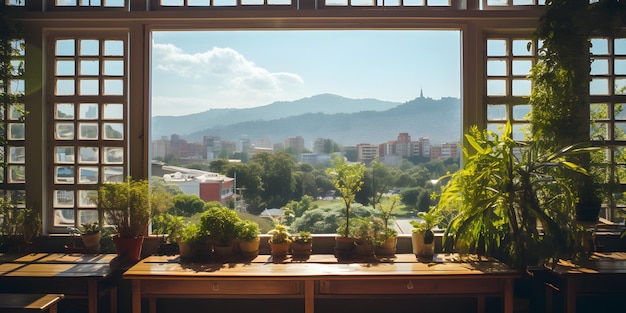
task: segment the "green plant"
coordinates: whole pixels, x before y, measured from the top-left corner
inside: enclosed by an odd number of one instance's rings
[[[312,241],[312,238],[310,232],[306,231],[300,231],[300,232],[292,236],[293,241],[299,243],[308,243]]]
[[[185,242],[189,243],[194,244],[198,242],[202,236],[201,228],[194,224],[187,224],[182,227],[179,233],[171,239],[177,242]]]
[[[377,233],[375,242],[376,240],[377,246],[390,238],[397,236],[397,231],[394,229],[389,227],[390,220],[391,218],[391,214],[400,198],[397,194],[389,197],[389,201],[388,205],[383,205],[381,202],[381,197],[378,197],[375,207],[377,208],[380,213],[382,220],[383,229]]]
[[[185,226],[185,219],[181,216],[177,216],[167,213],[155,215],[152,219],[152,230],[154,234],[163,238],[163,241],[170,243],[176,242],[176,237],[177,239]]]
[[[271,243],[277,244],[286,243],[291,243],[292,239],[288,226],[281,224],[276,224],[273,229],[268,232],[271,236],[269,240],[267,240]]]
[[[238,227],[238,239],[247,241],[251,241],[256,239],[260,234],[260,229],[258,224],[257,223],[250,220],[243,220],[239,222]]]
[[[362,245],[373,244],[376,237],[382,230],[384,227],[381,219],[371,216],[369,217],[357,218],[353,220],[354,226],[350,234],[350,237],[356,238],[356,245]]]
[[[95,223],[88,223],[82,224],[79,230],[81,234],[92,234],[99,233],[101,230],[100,226],[98,222],[93,222]]]
[[[230,246],[233,240],[237,238],[238,234],[238,225],[241,220],[237,213],[237,212],[226,207],[211,207],[203,213],[200,218],[200,224],[201,230],[210,234],[214,243],[220,246]]]
[[[11,203],[10,201],[0,198],[0,234],[12,238],[22,238],[18,240],[28,243],[35,237],[41,234],[41,217],[39,211],[33,208],[28,207],[24,208],[19,207]]]
[[[151,217],[168,209],[172,205],[171,195],[165,191],[162,187],[155,186],[151,188],[149,184],[148,180],[135,180],[128,176],[123,183],[106,183],[100,186],[97,194],[92,196],[91,200],[97,204],[106,214],[107,222],[115,227],[117,234],[121,237],[130,238],[145,235],[147,231],[147,227],[151,219]]]
[[[416,232],[424,234],[424,243],[429,244],[434,242],[434,234],[433,230],[438,224],[440,220],[440,216],[436,210],[431,209],[427,212],[418,212],[417,217],[421,220],[411,220],[410,223],[413,227],[412,232]]]
[[[487,131],[480,131],[474,126],[465,137],[476,153],[470,155],[464,148],[466,160],[464,168],[451,176],[441,195],[440,201],[436,210],[440,212],[453,211],[455,216],[447,227],[444,240],[451,236],[457,241],[464,242],[474,252],[497,257],[523,271],[530,265],[536,264],[550,257],[573,256],[580,253],[579,228],[574,221],[573,210],[575,199],[568,176],[570,172],[586,173],[583,168],[565,159],[566,155],[580,153],[585,150],[584,145],[570,146],[548,153],[543,153],[546,149],[536,147],[542,143],[525,143],[512,140],[512,126],[507,124],[502,135]]]
[[[349,164],[345,162],[343,158],[338,157],[334,154],[333,161],[333,167],[326,170],[331,179],[333,185],[340,194],[344,205],[344,209],[345,219],[344,228],[337,230],[344,237],[349,237],[350,227],[350,210],[352,202],[355,200],[356,195],[361,189],[364,182],[363,179],[367,168],[362,164],[358,163],[354,164]]]

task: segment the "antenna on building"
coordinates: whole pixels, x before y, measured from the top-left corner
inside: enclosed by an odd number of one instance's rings
[[[424,98],[423,92],[423,88],[421,86],[420,88],[420,98]]]

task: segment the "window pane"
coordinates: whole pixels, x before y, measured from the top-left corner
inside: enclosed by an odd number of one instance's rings
[[[106,40],[104,43],[104,55],[107,56],[123,56],[124,54],[124,42],[119,40]]]
[[[97,167],[79,167],[79,183],[84,184],[94,184],[98,183],[98,176],[99,176]]]
[[[96,207],[96,203],[93,202],[89,199],[97,195],[97,191],[95,190],[79,190],[79,207]]]
[[[98,104],[92,103],[81,103],[79,106],[79,118],[82,119],[97,119],[98,117]]]
[[[493,59],[487,61],[487,75],[492,76],[506,76],[507,74],[507,64],[506,60]]]
[[[506,56],[508,55],[507,48],[507,40],[490,39],[488,40],[487,41],[487,56]]]
[[[22,123],[11,123],[7,126],[9,126],[8,139],[13,140],[25,140],[25,125]]]
[[[72,60],[57,60],[56,63],[56,75],[61,76],[71,76],[75,75],[75,62]]]
[[[100,74],[99,64],[99,60],[81,60],[80,63],[80,75],[86,75],[95,76]]]
[[[118,120],[122,119],[124,115],[123,106],[122,104],[104,104],[104,114],[103,119],[112,120]]]
[[[58,146],[60,147],[56,147],[55,160],[56,163],[74,163],[75,158],[74,153],[74,147],[70,146]]]
[[[74,183],[74,167],[72,166],[59,166],[55,167],[55,183],[58,184],[70,184]]]
[[[506,112],[506,105],[496,104],[489,104],[487,108],[487,116],[488,120],[506,120],[507,117]]]
[[[57,103],[56,105],[55,118],[58,119],[74,119],[74,104],[68,103]]]
[[[53,210],[55,211],[54,216],[54,226],[59,227],[63,227],[74,226],[75,221],[74,220],[74,211],[70,209],[67,209],[63,210]]]
[[[99,41],[97,40],[80,40],[80,46],[79,55],[84,56],[96,56],[100,54],[99,51]]]
[[[55,138],[58,140],[70,140],[74,139],[74,124],[72,123],[56,123],[56,127]]]
[[[122,167],[104,167],[103,170],[103,182],[113,183],[122,182],[124,181],[124,172]]]
[[[75,54],[75,41],[72,39],[68,39],[64,40],[57,40],[56,43],[56,49],[55,54],[58,56],[74,56]]]
[[[25,148],[23,147],[9,147],[9,162],[12,163],[21,163],[21,164],[25,163]]]
[[[122,164],[124,160],[124,149],[120,147],[105,147],[104,150],[104,159],[105,157],[104,163],[109,164]]]
[[[119,123],[105,123],[103,124],[104,128],[104,138],[102,139],[109,140],[123,140],[124,138],[124,128],[123,124]]]
[[[96,147],[79,147],[79,163],[97,163],[99,160],[99,149]]]
[[[98,139],[98,124],[94,123],[79,123],[80,134],[79,139],[84,140],[93,140]]]
[[[104,75],[111,76],[123,76],[124,72],[124,63],[123,61],[113,60],[107,60],[105,61],[104,62]]]

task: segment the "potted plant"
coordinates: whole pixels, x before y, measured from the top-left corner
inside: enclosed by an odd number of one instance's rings
[[[356,195],[361,189],[364,182],[363,179],[367,168],[362,164],[358,163],[354,164],[349,164],[345,162],[343,158],[337,157],[336,154],[333,158],[333,168],[329,168],[327,172],[330,177],[334,187],[340,194],[344,207],[344,220],[337,229],[338,235],[336,239],[335,255],[339,259],[352,257],[354,248],[355,239],[350,236],[350,212],[351,206],[355,199]]]
[[[260,230],[259,226],[256,222],[249,220],[241,220],[238,225],[238,234],[239,246],[242,256],[249,258],[253,258],[257,256],[259,252],[260,240]]]
[[[200,243],[201,237],[201,232],[199,227],[195,224],[191,223],[184,226],[179,233],[177,233],[173,239],[177,242],[179,250],[179,254],[181,259],[186,259],[195,257],[197,253],[197,249]]]
[[[550,153],[542,153],[548,149],[536,147],[542,142],[525,143],[512,140],[512,128],[509,122],[501,135],[488,131],[480,131],[473,126],[465,138],[476,152],[470,155],[464,148],[466,162],[463,169],[451,175],[450,180],[444,188],[436,211],[443,212],[453,210],[455,216],[446,228],[444,239],[452,238],[454,243],[463,241],[471,252],[498,258],[517,269],[526,270],[529,266],[541,264],[546,258],[580,255],[580,228],[573,219],[575,198],[569,178],[571,172],[586,173],[583,168],[565,159],[566,155],[582,152],[586,148],[582,145],[569,146]]]
[[[310,232],[306,231],[300,231],[300,232],[292,236],[293,241],[291,245],[292,255],[295,258],[307,259],[311,255],[312,251],[313,239],[311,236]]]
[[[41,231],[41,218],[38,210],[29,207],[21,208],[7,200],[0,198],[0,234],[2,237],[2,250],[10,252],[23,252],[29,250],[32,243],[33,239],[39,235]]]
[[[387,256],[396,254],[397,236],[397,231],[389,225],[392,212],[400,198],[399,196],[395,195],[390,197],[388,205],[383,205],[379,197],[376,205],[381,215],[382,223],[383,227],[382,230],[378,231],[374,242],[376,255]]]
[[[210,234],[213,245],[213,252],[215,257],[223,260],[231,257],[234,253],[233,247],[234,242],[238,235],[238,224],[242,221],[236,211],[222,206],[217,207],[204,205],[209,208],[200,216],[200,226],[201,230],[209,234]]]
[[[419,261],[432,261],[434,255],[435,239],[433,228],[438,224],[439,220],[437,213],[433,210],[429,210],[428,212],[418,212],[417,216],[420,220],[411,220],[410,222],[413,227],[412,234],[412,250]]]
[[[270,246],[273,259],[285,258],[288,254],[292,239],[291,235],[287,226],[279,223],[274,226],[274,228],[267,233],[272,236],[268,239],[268,243]]]
[[[113,226],[116,234],[113,238],[118,255],[127,257],[134,263],[140,259],[144,236],[147,235],[148,227],[151,217],[161,212],[170,207],[172,202],[170,194],[165,191],[162,187],[155,186],[151,188],[148,180],[135,180],[128,176],[123,183],[106,183],[101,185],[98,189],[98,193],[91,198],[104,211],[106,220],[108,224]]]
[[[101,231],[100,225],[97,221],[93,223],[88,223],[82,224],[80,228],[79,228],[81,239],[83,243],[84,247],[84,253],[98,253],[100,249]]]
[[[374,241],[378,232],[383,228],[381,220],[371,216],[367,217],[357,218],[353,220],[354,226],[352,232],[352,236],[356,238],[355,245],[355,252],[357,256],[362,257],[370,257],[374,255]]]
[[[185,221],[183,217],[170,214],[171,213],[165,213],[152,217],[152,233],[160,238],[159,243],[159,254],[172,255],[177,253],[176,249],[177,245],[177,239],[180,238],[180,233],[185,229]]]

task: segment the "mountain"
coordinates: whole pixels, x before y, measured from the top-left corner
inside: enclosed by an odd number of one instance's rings
[[[444,98],[437,100],[426,98],[418,98],[383,111],[356,111],[349,113],[313,112],[274,118],[267,116],[265,118],[230,124],[224,123],[216,123],[210,127],[190,133],[181,137],[191,142],[202,142],[202,136],[218,136],[223,140],[228,140],[238,142],[241,138],[248,137],[253,143],[255,138],[268,138],[273,143],[281,143],[288,137],[302,136],[305,140],[305,146],[310,147],[316,138],[330,138],[345,146],[353,146],[360,143],[380,144],[392,140],[396,140],[399,133],[407,132],[415,140],[423,136],[429,137],[432,144],[459,141],[461,132],[461,115],[460,102],[458,98]],[[319,108],[324,105],[309,101],[309,105]],[[211,125],[208,121],[205,125]]]
[[[384,101],[373,99],[352,99],[330,94],[322,94],[294,101],[281,101],[258,107],[243,109],[211,109],[204,112],[182,116],[156,116],[152,118],[152,138],[156,139],[173,134],[177,134],[182,136],[209,128],[221,127],[244,122],[258,122],[267,121],[310,113],[323,113],[327,114],[346,113],[353,113],[363,111],[384,111],[399,105],[401,103]]]

